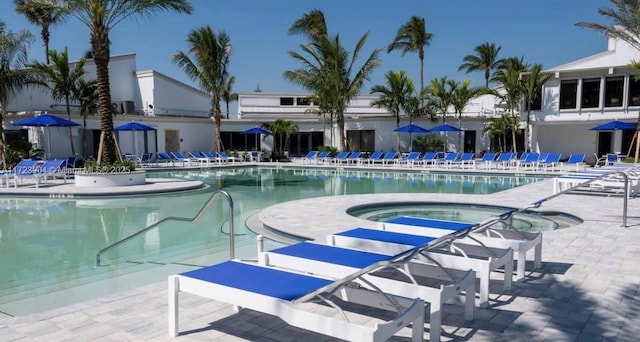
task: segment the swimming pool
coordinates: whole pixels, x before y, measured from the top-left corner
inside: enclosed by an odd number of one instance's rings
[[[244,227],[244,222],[263,208],[285,201],[322,196],[375,193],[416,193],[435,192],[458,193],[491,193],[542,180],[536,177],[514,177],[506,175],[396,173],[392,172],[246,167],[248,168],[170,171],[149,171],[148,177],[166,178],[171,177],[202,180],[209,186],[203,190],[162,195],[115,198],[44,199],[40,198],[0,198],[0,311],[10,315],[25,315],[166,279],[167,275],[214,263],[228,258],[228,206],[222,199],[214,203],[199,222],[192,223],[174,222],[166,224],[106,253],[103,257],[108,267],[95,267],[95,257],[99,250],[167,216],[193,217],[215,189],[223,189],[231,194],[234,202],[236,230],[236,257],[249,257],[255,255],[255,236]]]

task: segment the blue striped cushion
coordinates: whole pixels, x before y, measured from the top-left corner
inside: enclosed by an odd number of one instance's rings
[[[437,238],[431,237],[423,236],[399,233],[392,232],[375,229],[357,228],[351,230],[345,231],[334,235],[356,238],[372,240],[393,243],[413,246],[418,247],[423,246],[435,240]]]
[[[387,255],[332,246],[306,242],[303,242],[273,250],[270,252],[281,254],[334,264],[356,268],[364,268],[380,261],[389,260],[391,257]]]
[[[475,224],[469,223],[438,220],[403,216],[385,222],[392,223],[424,227],[444,229],[459,231],[470,227]]]

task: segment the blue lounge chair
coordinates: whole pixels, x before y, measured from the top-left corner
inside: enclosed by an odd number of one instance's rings
[[[314,150],[310,151],[303,157],[295,158],[293,158],[292,162],[295,163],[299,163],[297,162],[304,164],[308,164],[312,159],[316,157],[319,152],[320,151]]]
[[[480,298],[479,307],[487,307],[489,303],[490,272],[505,268],[504,291],[511,289],[513,266],[513,249],[503,249],[460,243],[453,240],[453,247],[449,246],[443,250],[433,249],[420,253],[428,258],[424,261],[432,260],[445,267],[463,270],[473,269],[480,279],[480,286],[479,290]],[[376,229],[358,228],[331,235],[330,240],[342,247],[359,248],[381,253],[396,253],[409,249],[418,248],[422,243],[418,236],[438,238],[448,235],[459,237],[465,237],[476,224],[447,224],[447,226],[452,228],[446,231],[440,230],[441,235],[419,234],[413,234],[406,232],[395,232]]]
[[[472,321],[475,297],[475,273],[469,270],[459,271],[448,269],[444,269],[436,265],[417,262],[412,259],[395,267],[405,266],[410,275],[396,271],[395,273],[403,279],[429,278],[431,281],[413,282],[406,282],[393,277],[393,268],[389,268],[386,275],[368,275],[366,281],[385,293],[412,298],[418,297],[430,304],[430,341],[436,341],[440,340],[442,305],[446,302],[457,298],[461,291],[466,292],[465,313],[464,318]],[[307,271],[311,268],[315,274],[327,276],[340,279],[380,261],[391,260],[395,256],[310,242],[302,242],[296,244],[272,250],[268,252],[260,251],[259,258],[261,264],[303,271]],[[426,251],[431,244],[437,243],[437,239],[420,237],[421,249]]]
[[[384,165],[388,165],[395,160],[396,157],[398,153],[394,151],[390,151],[385,153],[384,154],[381,158],[380,158],[376,160],[370,160],[374,163],[381,163],[384,167]]]
[[[171,163],[171,165],[174,165],[174,158],[167,153],[165,152],[156,152],[156,162],[159,163],[157,164],[162,163],[166,164]]]
[[[221,162],[228,162],[235,163],[237,159],[238,158],[228,156],[225,151],[217,151],[216,153],[218,157]]]
[[[188,165],[197,164],[199,161],[195,158],[186,157],[182,152],[176,151],[174,151],[170,153],[173,157],[174,163],[176,162],[180,162],[184,165]]]
[[[417,151],[413,151],[415,152],[411,152],[405,157],[400,158],[395,160],[396,165],[401,165],[403,164],[409,166],[413,166],[416,161],[419,160],[421,152]]]
[[[451,167],[455,166],[459,166],[463,168],[467,165],[471,165],[473,161],[474,153],[472,152],[466,152],[461,154],[459,158],[449,161],[449,166]]]
[[[355,151],[351,153],[347,159],[347,164],[354,164],[352,165],[360,164],[362,161],[361,157],[362,153],[363,152],[357,151]]]
[[[30,174],[36,172],[39,166],[42,162],[41,160],[23,159],[14,166],[11,170],[1,171],[0,175],[6,186],[9,187],[9,181],[11,180],[16,181],[15,175],[20,174]]]
[[[539,153],[530,152],[526,152],[526,155],[517,160],[513,160],[517,170],[521,170],[519,169],[524,168],[530,167],[533,170],[537,169],[538,163],[539,163],[540,155]]]
[[[444,158],[440,159],[437,159],[437,165],[446,167],[450,165],[452,161],[456,160],[457,159],[459,154],[456,152],[449,152],[447,153],[446,153]]]
[[[494,162],[490,163],[489,166],[495,163],[496,167],[496,168],[500,168],[505,169],[511,165],[513,161],[516,157],[516,153],[512,152],[502,152],[497,158]]]
[[[384,153],[383,151],[374,151],[368,158],[363,161],[365,161],[370,165],[378,161],[383,157]]]
[[[426,152],[423,157],[415,162],[413,163],[417,164],[421,164],[424,168],[428,165],[435,165],[436,163],[438,152]]]
[[[346,164],[347,160],[347,159],[350,154],[350,152],[348,151],[341,151],[334,157],[327,160],[331,162],[332,163],[336,164],[340,164],[344,161]]]
[[[208,162],[211,163],[216,162],[220,162],[220,158],[215,156],[214,154],[209,151],[200,151],[201,155],[205,158],[207,158]]]
[[[485,169],[488,169],[488,165],[490,165],[495,159],[497,154],[494,152],[486,152],[482,157],[482,158],[474,160],[471,164],[475,167],[478,167],[483,164]]]
[[[407,325],[412,325],[412,342],[423,341],[424,329],[424,302],[419,299],[413,300],[355,286],[355,281],[382,267],[378,265],[359,271],[339,280],[271,267],[267,267],[233,260],[176,275],[170,276],[168,280],[169,300],[168,304],[169,320],[169,334],[177,337],[179,329],[179,293],[184,292],[232,304],[237,307],[250,309],[279,317],[290,325],[349,341],[385,341]],[[336,304],[335,297],[341,300],[397,312],[396,317],[376,324],[364,323],[361,316],[357,321],[354,316],[349,319],[350,313]],[[338,313],[337,318],[323,310],[309,310],[309,307],[324,308],[330,307]]]
[[[43,161],[29,171],[21,172],[17,172],[13,174],[14,182],[14,187],[17,187],[18,181],[22,181],[24,179],[29,179],[34,181],[37,189],[41,182],[46,182],[49,177],[54,177],[58,175],[63,176],[64,183],[66,183],[66,174],[65,176],[64,171],[66,164],[66,159],[61,159],[59,160],[49,160]]]
[[[571,166],[575,165],[576,171],[576,172],[580,171],[581,167],[584,171],[586,168],[586,163],[584,163],[585,155],[586,154],[581,153],[577,153],[575,154],[571,154],[567,161],[563,163],[562,162],[562,166],[566,165],[570,168],[572,167]]]
[[[537,164],[538,169],[543,168],[546,172],[548,168],[551,168],[551,171],[555,171],[556,167],[560,165],[561,154],[559,153],[549,153],[545,159],[538,162],[538,166]]]
[[[514,252],[514,258],[518,260],[516,270],[516,281],[524,280],[525,272],[526,253],[534,248],[534,268],[541,268],[542,240],[542,233],[538,232],[521,232],[514,229],[499,229],[492,227],[481,227],[480,229],[475,228],[469,236],[474,240],[479,241],[487,246],[497,248],[511,248]],[[421,235],[433,236],[437,237],[474,226],[476,224],[463,222],[438,220],[405,216],[402,216],[385,222],[381,222],[379,228],[386,230]],[[464,238],[464,243],[472,243],[474,242]]]

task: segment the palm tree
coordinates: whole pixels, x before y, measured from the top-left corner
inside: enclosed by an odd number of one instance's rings
[[[294,22],[288,31],[288,35],[293,35],[298,34],[306,36],[311,42],[318,42],[328,36],[325,18],[323,12],[317,9],[313,9]]]
[[[229,119],[229,106],[230,102],[237,101],[238,99],[238,93],[234,93],[232,89],[235,82],[235,76],[229,76],[223,87],[221,96],[221,100],[225,102],[226,108],[226,119]]]
[[[40,79],[39,84],[47,88],[51,93],[53,99],[57,101],[64,100],[67,117],[71,121],[71,103],[74,98],[76,85],[86,72],[84,68],[87,59],[82,58],[72,66],[69,62],[67,47],[61,53],[54,50],[49,51],[50,59],[53,63],[49,65],[43,63],[37,62],[32,63],[28,66],[33,69],[35,73]],[[75,148],[73,143],[72,128],[69,126],[68,131],[72,154],[75,156]]]
[[[74,97],[78,102],[80,109],[80,113],[83,119],[83,127],[82,146],[83,156],[87,156],[86,145],[86,137],[87,117],[94,114],[97,104],[98,93],[97,90],[97,84],[96,80],[79,79],[76,84]]]
[[[395,50],[402,50],[402,56],[409,52],[417,52],[420,62],[420,89],[424,89],[424,47],[429,45],[433,35],[426,31],[425,19],[414,15],[410,20],[399,28],[393,41],[387,48],[388,53]]]
[[[187,41],[189,48],[188,52],[179,51],[173,58],[173,62],[186,73],[189,78],[194,81],[199,83],[200,88],[211,95],[211,111],[215,124],[215,144],[217,152],[223,150],[221,135],[221,115],[220,102],[224,93],[225,85],[229,77],[227,70],[229,62],[231,46],[230,38],[223,30],[216,34],[210,26],[205,26],[193,30],[188,34]]]
[[[491,137],[495,137],[498,141],[498,148],[500,152],[505,151],[506,139],[506,134],[511,127],[510,120],[510,116],[506,115],[502,115],[501,117],[490,118],[484,129],[484,131]]]
[[[517,149],[516,134],[518,130],[519,121],[514,118],[516,118],[516,109],[522,101],[523,95],[521,81],[521,74],[528,69],[528,64],[524,62],[523,58],[512,57],[502,60],[497,71],[493,76],[492,80],[501,84],[504,90],[504,94],[494,93],[494,95],[499,96],[506,105],[507,112],[515,119],[510,121],[513,125],[511,128],[512,132],[512,149],[514,153]]]
[[[397,72],[390,70],[385,75],[387,83],[386,85],[374,85],[371,90],[371,93],[379,93],[380,97],[376,100],[372,102],[372,106],[380,108],[385,107],[396,119],[396,125],[398,129],[400,126],[400,118],[401,112],[405,111],[409,98],[414,92],[414,88],[412,80],[407,76],[404,70],[401,70]],[[400,151],[400,142],[398,134],[397,145],[397,150]]]
[[[116,151],[116,143],[113,132],[113,110],[111,102],[111,97],[109,77],[109,62],[110,58],[109,33],[118,23],[130,17],[138,15],[143,16],[149,16],[159,11],[166,10],[190,14],[193,8],[187,0],[62,0],[63,8],[89,28],[92,54],[96,69],[96,78],[98,85],[98,110],[100,119],[101,139],[101,147],[96,161],[108,164],[112,163],[120,158]]]
[[[531,148],[530,129],[531,115],[531,106],[535,100],[542,96],[541,92],[543,85],[553,76],[550,74],[545,74],[541,73],[542,69],[542,64],[534,64],[528,73],[524,75],[521,80],[522,94],[526,104],[526,115],[525,138],[525,149],[530,152]]]
[[[30,23],[41,27],[41,37],[45,50],[46,65],[50,63],[49,54],[49,49],[50,33],[49,28],[53,25],[64,22],[68,13],[60,6],[57,0],[14,0],[14,4],[17,12],[23,14]]]
[[[473,55],[468,55],[463,58],[463,63],[459,66],[458,71],[464,70],[467,74],[474,71],[484,71],[485,88],[489,88],[489,82],[491,78],[491,72],[497,68],[501,61],[498,56],[502,46],[497,46],[493,43],[486,42],[475,47],[474,50],[477,54]]]
[[[424,89],[422,96],[426,98],[427,106],[433,110],[437,114],[443,114],[443,123],[446,123],[446,116],[448,109],[451,104],[451,94],[446,85],[450,83],[446,76],[438,78],[435,78],[431,80],[427,88]]]
[[[27,61],[27,51],[33,39],[32,35],[28,31],[24,30],[17,33],[6,29],[4,22],[0,21],[0,156],[5,163],[7,161],[3,126],[7,105],[11,97],[17,92],[32,81],[32,75],[31,71],[25,68]]]
[[[312,97],[319,99],[323,107],[322,112],[334,113],[338,124],[340,139],[340,149],[344,150],[346,146],[346,137],[344,127],[344,113],[350,101],[359,94],[370,74],[380,63],[378,56],[381,50],[376,49],[365,59],[358,70],[355,65],[356,61],[360,60],[359,55],[370,33],[366,33],[357,41],[354,51],[350,54],[342,44],[338,35],[331,37],[322,34],[322,27],[327,28],[321,11],[315,10],[306,14],[292,26],[293,33],[298,28],[307,33],[312,42],[299,46],[307,57],[300,53],[289,50],[289,55],[301,63],[303,67],[291,71],[287,71],[282,75],[287,79],[303,87],[312,93]],[[305,19],[311,22],[304,23]]]
[[[458,82],[450,79],[447,84],[450,86],[450,98],[454,111],[458,118],[458,125],[461,129],[462,123],[462,113],[470,101],[474,98],[484,93],[485,89],[477,87],[471,87],[471,80],[466,80],[462,82]],[[459,140],[458,149],[462,150],[462,132],[458,131]]]
[[[278,159],[284,155],[284,151],[288,149],[290,138],[291,136],[297,134],[298,130],[298,126],[293,121],[289,120],[282,119],[278,119],[272,124],[265,124],[265,128],[271,131],[274,137],[274,145],[277,141],[276,147],[274,149],[276,159]],[[276,137],[278,138],[276,141]]]

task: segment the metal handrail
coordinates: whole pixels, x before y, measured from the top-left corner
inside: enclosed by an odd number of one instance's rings
[[[150,225],[145,228],[130,235],[98,251],[96,255],[96,266],[101,266],[101,255],[108,250],[124,243],[150,230],[155,228],[165,222],[170,221],[195,222],[199,220],[203,215],[205,211],[213,202],[217,195],[221,194],[227,198],[229,205],[230,244],[230,259],[235,259],[235,243],[234,238],[235,234],[234,223],[234,210],[233,201],[229,193],[223,190],[216,190],[210,197],[196,214],[193,218],[181,217],[176,217],[172,216],[166,217]]]

